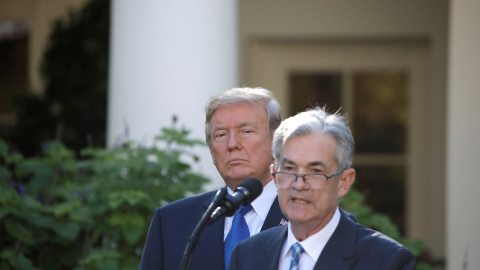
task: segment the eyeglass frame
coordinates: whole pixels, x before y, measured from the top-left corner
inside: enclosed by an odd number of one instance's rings
[[[335,173],[328,176],[328,175],[322,173],[306,174],[301,174],[286,172],[278,171],[280,172],[274,172],[273,171],[272,176],[274,176],[279,173],[282,174],[290,175],[295,176],[294,182],[293,180],[288,187],[281,187],[284,188],[289,188],[291,187],[293,183],[297,181],[298,177],[301,177],[303,180],[305,185],[307,186],[306,181],[306,177],[312,175],[321,175],[325,176],[326,179],[324,180],[327,181],[331,178],[340,174],[346,170],[340,170]],[[308,184],[308,189],[314,189],[309,185]]]

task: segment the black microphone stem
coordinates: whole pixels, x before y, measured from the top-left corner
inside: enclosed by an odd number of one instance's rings
[[[222,187],[224,188],[219,189],[216,194],[213,200],[200,220],[197,224],[188,241],[183,255],[180,270],[187,270],[190,268],[190,264],[194,250],[198,244],[198,239],[206,224],[210,218],[211,214],[225,197],[227,193],[227,187]]]

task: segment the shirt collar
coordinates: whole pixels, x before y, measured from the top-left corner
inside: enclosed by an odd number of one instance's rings
[[[307,254],[316,262],[323,250],[323,249],[334,232],[340,220],[340,213],[338,207],[337,208],[334,215],[327,225],[318,232],[312,235],[300,243],[304,249]],[[288,223],[288,234],[286,242],[283,249],[281,259],[283,259],[290,252],[292,245],[298,241],[293,234],[290,223]]]
[[[262,192],[251,204],[255,212],[263,221],[265,221],[271,206],[277,195],[276,187],[273,178],[268,184],[264,186]],[[229,188],[227,187],[228,194],[233,194],[233,191]]]
[[[277,195],[276,187],[274,182],[272,179],[268,184],[264,186],[263,190],[259,197],[256,198],[251,204],[253,208],[260,218],[264,221],[265,221],[269,211],[270,211],[271,206]]]

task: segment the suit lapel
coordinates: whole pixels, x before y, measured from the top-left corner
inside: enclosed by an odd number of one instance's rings
[[[351,269],[349,265],[345,262],[341,255],[335,252],[334,250],[330,249],[324,249],[321,254],[314,267],[314,270],[328,269],[343,270],[347,270]]]
[[[283,226],[281,232],[279,233],[280,237],[275,237],[269,240],[265,247],[264,252],[262,259],[259,264],[257,269],[268,270],[277,270],[279,267],[279,261],[281,252],[283,245],[286,240],[287,236],[287,226]]]
[[[272,204],[265,221],[261,229],[261,231],[280,225],[280,223],[282,219],[286,219],[282,213],[280,207],[279,208],[278,196],[277,196]]]
[[[347,259],[355,257],[355,247],[356,231],[354,222],[348,218],[344,211],[340,209],[341,216],[340,221],[332,236],[327,243],[315,265],[314,269],[328,269],[345,270],[352,269]]]
[[[225,218],[223,217],[218,220],[212,224],[206,226],[203,231],[199,240],[199,244],[197,248],[197,251],[200,255],[199,259],[201,263],[200,263],[198,269],[224,269],[224,257],[223,259],[224,249],[223,239],[224,237],[224,224]],[[206,210],[212,201],[214,197],[213,195],[211,198],[204,203],[204,211],[200,215],[199,220]],[[192,263],[192,269],[197,268]],[[220,253],[222,256],[218,256]]]

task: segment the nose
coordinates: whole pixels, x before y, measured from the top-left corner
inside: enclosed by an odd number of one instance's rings
[[[241,148],[241,144],[237,135],[235,132],[230,132],[228,136],[227,147],[230,151]]]
[[[301,190],[308,189],[307,185],[306,184],[305,175],[301,174],[296,174],[295,177],[295,179],[291,186],[293,188],[297,190]]]

